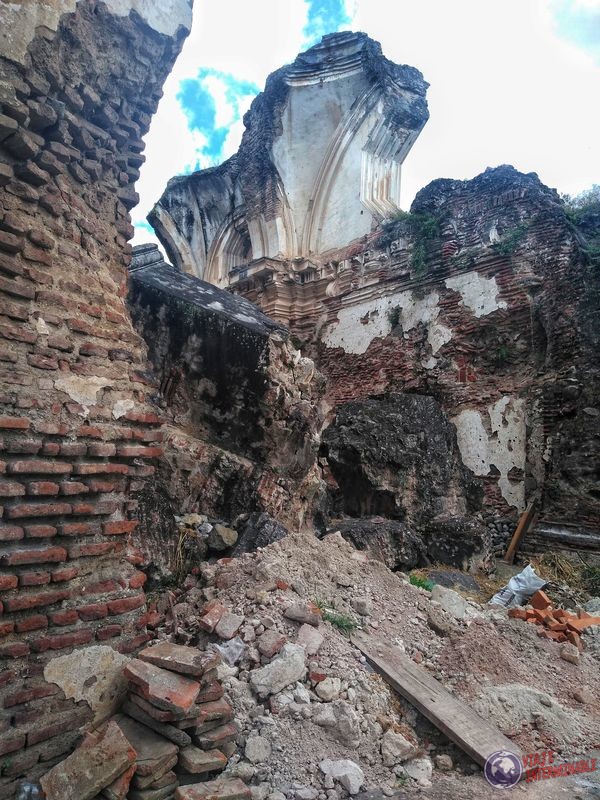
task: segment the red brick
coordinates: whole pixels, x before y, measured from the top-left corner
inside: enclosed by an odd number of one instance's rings
[[[9,590],[15,588],[18,584],[18,577],[15,575],[0,575],[0,591],[4,591]]]
[[[9,465],[9,472],[16,474],[67,474],[71,473],[73,469],[72,465],[64,462],[35,460],[28,460],[16,461]]]
[[[4,637],[13,633],[15,627],[13,622],[3,622],[5,623],[0,622],[0,637]]]
[[[10,612],[27,610],[60,602],[70,597],[70,591],[66,590],[58,590],[42,593],[22,594],[4,601],[6,610]]]
[[[123,588],[116,580],[105,580],[99,582],[88,584],[82,589],[82,593],[88,595],[96,595],[110,593],[117,591]]]
[[[22,749],[25,745],[26,739],[25,734],[15,733],[7,737],[2,737],[0,740],[0,757]]]
[[[74,470],[75,474],[82,475],[107,474],[129,474],[129,467],[123,464],[109,463],[82,463],[74,465]]]
[[[58,369],[58,362],[56,358],[43,356],[38,354],[27,354],[27,363],[34,368],[53,371]]]
[[[25,527],[25,532],[28,538],[51,538],[57,535],[57,528],[49,525],[31,525]]]
[[[8,481],[0,481],[0,497],[17,497],[22,496],[26,493],[25,488],[22,484],[14,482]]]
[[[65,561],[67,557],[67,552],[64,548],[56,546],[30,545],[27,547],[18,547],[18,549],[0,551],[0,563],[5,566],[12,566],[26,564],[41,564],[51,562],[56,562]]]
[[[156,414],[147,412],[137,412],[129,411],[124,417],[127,421],[140,423],[152,425],[153,424],[160,424],[161,420]]]
[[[86,522],[80,522],[78,523],[64,523],[59,528],[61,535],[68,536],[87,536],[102,532],[99,524]]]
[[[20,575],[19,580],[21,586],[30,586],[45,585],[50,583],[51,578],[50,573],[43,571],[37,572],[28,572]]]
[[[7,516],[12,519],[19,518],[46,516],[61,516],[70,514],[72,509],[71,504],[55,502],[57,503],[26,503],[13,506],[7,510]]]
[[[31,646],[34,652],[44,652],[48,650],[58,650],[76,646],[88,643],[93,640],[93,632],[89,629],[82,630],[63,634],[42,637],[32,642]]]
[[[27,491],[29,495],[38,496],[44,496],[57,495],[60,489],[59,484],[47,481],[41,481],[39,482],[32,482],[28,484]]]
[[[541,590],[537,590],[530,598],[529,603],[534,609],[541,610],[545,610],[549,606],[553,606],[552,602],[546,593]]]
[[[74,567],[66,567],[52,572],[51,577],[52,582],[62,582],[71,580],[76,577],[79,573],[78,568]]]
[[[0,659],[7,658],[20,658],[29,655],[30,651],[30,647],[26,644],[22,642],[16,642],[14,643],[5,645],[0,647]]]
[[[60,690],[56,685],[49,683],[45,683],[32,686],[30,681],[26,686],[6,696],[3,704],[5,708],[11,708],[18,705],[25,705],[35,700],[57,695]]]
[[[95,457],[109,457],[115,455],[117,449],[115,445],[111,443],[104,442],[100,443],[93,443],[88,446],[88,455]]]
[[[117,521],[104,523],[103,528],[105,535],[115,535],[126,534],[134,531],[140,523],[136,520],[130,521],[126,521]]]
[[[80,427],[77,432],[77,437],[84,437],[102,439],[103,437],[103,432],[101,428],[94,426],[85,425]]]
[[[87,451],[87,447],[84,443],[74,442],[70,442],[66,443],[61,443],[60,454],[65,457],[77,457],[85,455]]]
[[[90,489],[86,484],[78,482],[68,482],[60,485],[60,493],[63,495],[69,496],[81,494],[85,494],[89,493]]]
[[[69,428],[64,424],[56,423],[48,421],[40,421],[38,422],[34,422],[34,430],[45,435],[58,435],[63,436],[67,434]]]
[[[0,416],[0,428],[15,430],[28,430],[30,427],[30,420],[26,418],[6,416]]]
[[[135,652],[144,645],[152,638],[153,638],[151,634],[143,633],[122,642],[118,645],[117,650],[122,654],[127,654]]]
[[[132,597],[128,597],[110,601],[108,603],[108,607],[110,615],[117,615],[131,611],[142,607],[145,605],[146,599],[144,593]]]
[[[89,483],[89,487],[90,491],[97,493],[106,493],[114,491],[119,488],[119,484],[115,482],[109,481],[104,481],[96,479],[92,479]]]
[[[27,734],[27,746],[30,747],[36,744],[68,732],[79,728],[89,722],[91,714],[90,709],[80,709],[70,715],[66,718],[52,723],[46,726],[38,726]]]
[[[129,587],[132,589],[136,589],[141,588],[146,583],[147,577],[144,572],[138,571],[129,579]]]
[[[123,630],[122,626],[116,625],[109,625],[105,627],[98,630],[96,634],[96,638],[100,641],[102,641],[120,636]]]
[[[15,526],[7,526],[0,528],[0,541],[17,541],[23,539],[24,535],[23,528]]]
[[[107,543],[98,543],[80,544],[74,545],[68,548],[69,556],[72,559],[89,556],[90,557],[105,555],[113,551],[115,546],[111,541]]]
[[[91,604],[77,608],[77,612],[80,618],[84,621],[89,621],[98,619],[102,619],[108,616],[108,606],[104,603],[94,603],[96,604]]]
[[[164,450],[160,447],[150,447],[131,445],[127,445],[125,446],[121,446],[117,448],[117,456],[122,457],[130,458],[139,457],[152,458],[161,456]]]
[[[72,625],[80,621],[77,612],[74,610],[70,609],[49,613],[48,618],[53,625],[60,626]]]
[[[45,442],[41,450],[41,454],[45,456],[57,456],[60,452],[60,445],[57,443],[49,442]]]
[[[16,622],[16,629],[17,633],[22,633],[47,628],[48,626],[48,618],[44,615],[35,615]]]
[[[225,607],[217,601],[212,601],[203,608],[203,616],[198,621],[199,627],[208,632],[212,632],[226,611]]]

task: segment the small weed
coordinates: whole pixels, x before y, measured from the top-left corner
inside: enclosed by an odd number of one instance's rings
[[[328,621],[344,634],[349,634],[357,628],[357,623],[349,616],[341,613],[329,611],[324,611],[322,614],[324,620]]]
[[[582,577],[582,581],[586,590],[593,596],[600,596],[600,567],[590,566],[586,566],[583,571]]]
[[[388,320],[393,330],[399,325],[401,316],[401,309],[398,305],[388,310],[387,315]]]
[[[511,256],[515,251],[525,236],[530,224],[524,222],[511,229],[504,234],[499,242],[492,244],[492,249],[501,256]]]
[[[421,577],[417,575],[409,575],[409,582],[413,585],[426,590],[431,592],[435,584],[432,580]]]

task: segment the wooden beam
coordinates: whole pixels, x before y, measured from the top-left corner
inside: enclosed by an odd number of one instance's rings
[[[514,562],[514,557],[522,539],[532,525],[535,516],[535,512],[537,503],[537,499],[533,499],[528,505],[526,509],[521,516],[506,553],[504,557],[504,562],[511,564]]]
[[[440,730],[470,756],[476,763],[483,766],[490,755],[497,751],[507,750],[521,758],[522,754],[520,748],[504,735],[496,726],[482,718],[470,707],[446,690],[442,685],[397,648],[386,645],[361,632],[354,632],[350,640],[364,655],[386,682],[405,698]]]

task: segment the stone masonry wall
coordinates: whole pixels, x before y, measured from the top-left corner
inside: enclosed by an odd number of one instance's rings
[[[142,139],[161,94],[161,87],[189,29],[191,10],[187,0],[151,4],[56,0],[47,3],[1,4],[0,21],[0,323],[0,797],[12,798],[19,776],[38,777],[71,747],[80,729],[97,711],[98,689],[94,657],[109,663],[145,642],[143,574],[131,538],[137,524],[131,492],[142,487],[161,451],[158,418],[146,400],[145,347],[132,327],[123,300],[132,229],[127,211],[138,201],[133,186],[144,160]],[[60,670],[53,669],[54,659],[66,657]],[[89,657],[70,652],[87,646]]]

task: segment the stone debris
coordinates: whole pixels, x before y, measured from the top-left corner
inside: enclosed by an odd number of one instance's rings
[[[118,725],[111,721],[99,737],[89,737],[80,748],[54,767],[42,777],[41,784],[46,796],[47,800],[90,800],[126,773],[129,774],[132,764],[136,761],[137,753]]]
[[[320,762],[319,767],[323,774],[338,782],[347,790],[350,795],[356,795],[360,790],[364,782],[364,773],[357,764],[350,760],[345,759],[336,761],[328,760],[324,760]]]
[[[284,645],[278,655],[270,663],[259,669],[255,670],[251,673],[250,682],[252,687],[260,697],[275,694],[304,677],[306,673],[305,660],[306,656],[304,648],[296,644],[289,643]]]
[[[106,800],[172,800],[181,782],[188,784],[223,771],[229,760],[224,747],[237,739],[238,727],[232,723],[233,709],[224,698],[222,686],[216,675],[220,660],[214,653],[163,641],[141,650],[139,659],[132,659],[123,670],[130,690],[118,714],[96,735],[89,735],[80,748],[45,775],[42,781],[48,800],[87,800],[102,792]],[[224,793],[228,790],[228,781],[220,784]],[[235,793],[240,787],[234,783]]]
[[[181,787],[177,789],[174,796],[176,800],[249,800],[251,797],[251,791],[240,779],[217,779],[216,780],[190,786]]]
[[[561,658],[575,664],[579,663],[578,654],[584,651],[584,643],[581,637],[581,633],[600,626],[600,616],[595,616],[587,611],[580,609],[574,614],[555,606],[545,592],[540,590],[531,596],[528,607],[510,608],[507,614],[510,618],[524,621],[539,626],[539,635],[563,645],[560,652]],[[570,646],[577,650],[577,657],[573,655]]]

